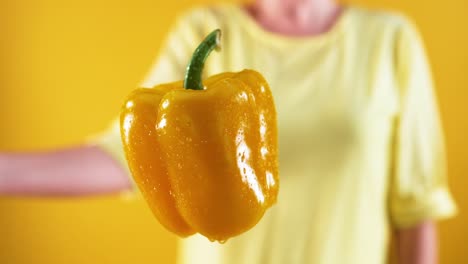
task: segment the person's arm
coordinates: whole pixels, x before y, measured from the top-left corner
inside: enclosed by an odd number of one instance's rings
[[[96,146],[81,146],[73,148],[51,152],[35,153],[0,153],[0,195],[43,196],[74,196],[100,194],[113,193],[123,191],[132,187],[126,171],[108,154]]]
[[[398,256],[398,264],[437,264],[437,247],[436,228],[433,221],[426,221],[412,227],[407,228],[397,229],[395,237],[396,243],[396,248]]]
[[[120,135],[119,121],[118,117],[107,130],[99,136],[92,139],[91,144],[70,149],[47,153],[23,153],[13,154],[0,152],[0,195],[43,196],[66,196],[103,194],[117,192],[135,188],[127,168]],[[170,82],[183,79],[186,65],[197,45],[212,28],[218,28],[220,25],[205,25],[207,21],[216,21],[207,19],[205,9],[195,9],[179,16],[176,22],[169,31],[170,32],[163,44],[155,63],[147,76],[139,86],[149,88],[157,84]]]
[[[411,21],[403,20],[395,34],[394,64],[395,74],[395,85],[398,96],[398,110],[395,121],[392,150],[391,176],[389,196],[389,207],[392,224],[396,231],[395,238],[395,247],[398,253],[400,263],[429,264],[437,263],[437,243],[435,221],[441,220],[454,216],[458,210],[448,187],[444,134],[438,107],[436,92],[422,38],[416,27]]]

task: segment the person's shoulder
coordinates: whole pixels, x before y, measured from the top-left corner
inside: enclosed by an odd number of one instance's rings
[[[416,29],[415,24],[413,20],[406,14],[400,11],[386,9],[368,8],[360,6],[354,6],[350,7],[354,21],[359,24],[365,26],[370,26],[382,30],[391,30],[412,29]]]

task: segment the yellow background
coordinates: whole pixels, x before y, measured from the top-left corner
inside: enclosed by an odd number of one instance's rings
[[[142,79],[157,53],[161,40],[177,13],[191,6],[211,2],[206,0],[189,1],[185,0],[166,1],[152,0],[93,0],[71,1],[47,0],[9,0],[0,2],[0,92],[0,150],[43,150],[76,144],[89,134],[102,130],[110,119],[117,114],[123,97]],[[142,201],[123,198],[119,196],[105,196],[82,199],[0,199],[0,263],[173,263],[176,251],[176,239],[158,225]],[[468,206],[468,193],[464,189],[468,184],[465,174],[468,170],[468,143],[466,136],[468,125],[468,73],[468,31],[467,0],[350,0],[346,3],[401,10],[411,16],[419,26],[425,39],[437,85],[437,90],[448,143],[450,184],[461,211],[458,217],[440,224],[441,263],[462,263],[468,260],[466,241],[468,234],[468,216],[464,213]]]

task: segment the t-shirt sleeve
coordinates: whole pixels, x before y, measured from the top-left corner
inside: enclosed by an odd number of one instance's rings
[[[153,65],[141,84],[140,87],[146,88],[150,88],[156,85],[181,80],[184,76],[186,65],[190,58],[192,53],[203,38],[203,31],[199,30],[202,21],[203,12],[198,10],[192,10],[179,16],[176,21],[172,26],[162,45],[158,55]],[[120,123],[118,115],[109,125],[107,129],[90,138],[89,143],[99,147],[110,155],[127,171],[130,177],[130,172],[126,160],[120,134]]]
[[[390,193],[390,212],[394,225],[398,227],[408,227],[425,220],[446,218],[452,216],[456,213],[456,206],[449,191],[447,184],[446,158],[443,133],[439,116],[433,83],[426,55],[420,35],[414,26],[409,21],[397,31],[395,65],[397,83],[400,96],[400,109],[395,130],[394,161],[393,172]]]
[[[180,15],[170,30],[169,33],[164,41],[158,56],[153,64],[153,65],[141,84],[140,87],[149,88],[159,84],[173,82],[181,80],[184,78],[186,68],[193,52],[206,35],[206,22],[207,18],[203,17],[207,14],[204,9],[194,9]]]

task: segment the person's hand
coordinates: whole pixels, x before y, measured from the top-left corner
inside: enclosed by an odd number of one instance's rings
[[[11,179],[13,169],[12,169],[14,165],[8,160],[8,154],[4,152],[0,152],[0,195],[5,193],[5,191],[7,188],[9,180],[10,177]]]
[[[2,193],[2,189],[6,180],[6,169],[5,162],[6,164],[5,155],[2,153],[0,153],[0,193]]]

